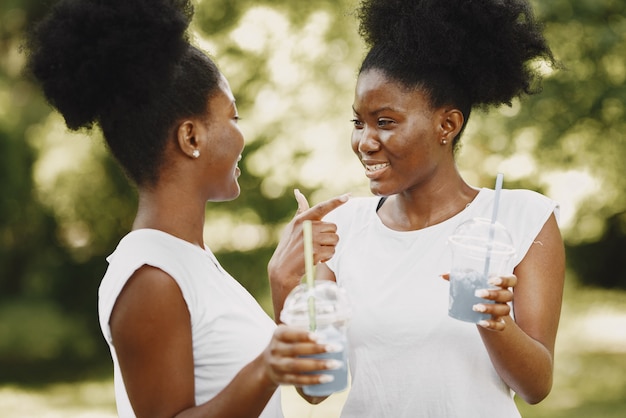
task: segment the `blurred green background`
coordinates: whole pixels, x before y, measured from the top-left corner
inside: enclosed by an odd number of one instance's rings
[[[623,0],[533,0],[538,17],[546,23],[546,33],[556,56],[566,68],[555,72],[546,69],[542,93],[497,110],[472,115],[458,160],[465,178],[475,186],[493,187],[496,172],[504,172],[505,188],[523,187],[539,191],[561,202],[561,226],[566,244],[568,267],[562,322],[557,343],[555,388],[547,400],[536,406],[519,405],[525,417],[626,417],[626,177],[621,166],[626,153],[626,4]],[[69,132],[58,114],[51,110],[34,84],[21,73],[25,58],[21,50],[24,30],[41,17],[55,0],[3,0],[0,4],[0,415],[8,417],[39,416],[114,417],[110,357],[97,323],[96,301],[98,284],[106,268],[105,258],[131,226],[137,195],[109,155],[98,131],[91,134]],[[229,79],[237,100],[247,145],[240,165],[242,194],[236,201],[207,206],[206,240],[228,270],[270,310],[266,266],[283,226],[297,209],[292,190],[298,186],[313,204],[338,193],[368,194],[368,184],[349,146],[352,96],[358,66],[365,51],[352,13],[357,0],[198,0],[193,28],[195,42],[211,54]],[[341,400],[312,408],[287,395],[286,416],[337,416]]]

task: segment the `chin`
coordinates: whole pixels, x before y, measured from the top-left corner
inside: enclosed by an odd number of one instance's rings
[[[372,183],[370,183],[370,190],[373,195],[382,197],[384,196],[388,196],[395,193],[391,192],[378,184]]]
[[[386,182],[388,183],[381,182],[371,181],[369,185],[370,191],[375,196],[385,197],[394,195],[399,194],[406,190],[401,184]]]
[[[229,191],[225,191],[222,193],[218,195],[211,196],[207,201],[214,202],[223,202],[232,201],[238,198],[240,194],[240,188],[238,184],[236,184],[236,187]]]
[[[232,201],[236,199],[240,196],[240,191],[238,188],[237,191],[228,196],[223,199],[223,201]]]

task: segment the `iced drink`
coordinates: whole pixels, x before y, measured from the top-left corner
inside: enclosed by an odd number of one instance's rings
[[[302,387],[303,392],[310,396],[326,396],[346,389],[348,384],[347,353],[347,345],[346,330],[350,314],[350,306],[345,291],[333,281],[315,281],[314,289],[310,289],[306,283],[301,284],[292,290],[286,300],[280,318],[286,324],[307,329],[318,335],[321,343],[331,345],[337,348],[337,351],[329,352],[308,356],[323,359],[335,359],[342,363],[341,368],[324,370],[312,373],[330,375],[335,379],[330,382]],[[313,314],[313,327],[311,320]]]
[[[341,351],[323,353],[307,357],[312,357],[324,359],[334,359],[340,361],[342,364],[341,368],[324,370],[323,374],[329,375],[333,376],[334,380],[330,382],[320,384],[304,386],[302,391],[309,396],[327,396],[333,393],[341,391],[346,389],[348,384],[347,355],[347,341],[345,331],[332,325],[319,328],[314,332],[321,337],[321,342],[335,346]]]
[[[492,223],[489,219],[475,218],[461,224],[449,239],[452,252],[452,265],[450,273],[449,316],[463,321],[476,323],[480,321],[489,319],[491,315],[473,311],[473,306],[480,303],[484,304],[493,303],[492,301],[475,296],[475,290],[493,288],[488,282],[488,278],[512,274],[511,262],[514,251],[511,238],[507,230],[498,222]]]

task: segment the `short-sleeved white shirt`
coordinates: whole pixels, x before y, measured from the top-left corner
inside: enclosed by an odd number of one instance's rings
[[[242,368],[260,354],[270,341],[276,325],[248,292],[222,268],[210,250],[201,248],[161,231],[149,229],[132,231],[122,239],[113,253],[107,259],[109,266],[100,286],[98,308],[101,328],[104,336],[109,345],[114,365],[114,381],[117,407],[120,418],[135,417],[124,386],[109,325],[111,312],[118,296],[127,281],[136,270],[145,264],[156,267],[170,275],[178,284],[190,313],[194,362],[195,386],[195,402],[199,405],[216,396],[234,377]],[[279,390],[277,390],[260,417],[267,418],[283,418]]]
[[[395,418],[444,417],[520,417],[511,391],[494,369],[475,325],[448,317],[449,283],[439,276],[450,271],[451,254],[446,240],[459,224],[473,217],[491,218],[494,190],[482,189],[472,203],[462,212],[441,223],[417,231],[394,231],[385,226],[375,212],[380,197],[353,198],[324,218],[337,224],[340,239],[334,256],[326,265],[334,271],[338,284],[346,289],[353,306],[353,316],[349,330],[349,360],[352,379],[351,388],[341,416],[345,418],[391,417]],[[525,190],[501,190],[498,221],[507,227],[512,236],[516,251],[514,266],[519,263],[551,214],[559,211],[555,202],[537,193]]]

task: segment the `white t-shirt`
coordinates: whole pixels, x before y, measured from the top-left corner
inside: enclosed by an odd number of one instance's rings
[[[449,283],[439,276],[450,271],[451,255],[447,240],[458,224],[473,217],[491,218],[494,190],[482,189],[472,203],[462,212],[439,224],[415,231],[394,231],[385,226],[376,213],[379,197],[353,198],[324,218],[337,224],[340,239],[334,256],[327,264],[335,273],[338,284],[346,289],[353,307],[353,315],[348,332],[349,344],[349,361],[352,380],[351,389],[342,413],[343,418],[391,417],[395,418],[520,417],[511,391],[495,371],[475,325],[448,317]],[[516,250],[514,266],[520,262],[550,215],[559,209],[555,202],[537,193],[525,190],[501,190],[498,221],[507,227],[512,236]]]
[[[243,367],[259,355],[268,344],[276,325],[246,290],[222,268],[210,250],[204,250],[190,243],[158,230],[143,229],[131,232],[122,239],[114,252],[107,259],[109,266],[99,288],[99,316],[102,332],[109,345],[114,365],[114,381],[117,407],[120,418],[135,417],[124,386],[109,325],[111,312],[118,296],[127,281],[136,270],[145,264],[156,267],[170,275],[178,284],[189,310],[192,330],[195,383],[195,400],[197,405],[204,403],[218,394]],[[260,417],[267,418],[282,418],[280,390],[277,390]]]

